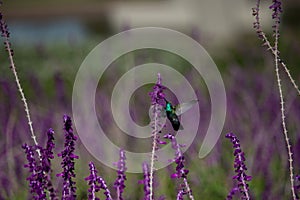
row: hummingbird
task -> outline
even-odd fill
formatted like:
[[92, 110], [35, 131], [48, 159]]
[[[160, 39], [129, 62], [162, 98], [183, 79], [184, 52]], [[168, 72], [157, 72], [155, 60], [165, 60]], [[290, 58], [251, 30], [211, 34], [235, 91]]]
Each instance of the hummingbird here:
[[166, 115], [168, 119], [172, 125], [172, 126], [175, 131], [182, 130], [183, 130], [183, 128], [179, 120], [178, 116], [179, 116], [188, 110], [195, 104], [199, 101], [198, 100], [194, 100], [174, 106], [168, 101], [165, 99], [166, 104], [165, 109]]

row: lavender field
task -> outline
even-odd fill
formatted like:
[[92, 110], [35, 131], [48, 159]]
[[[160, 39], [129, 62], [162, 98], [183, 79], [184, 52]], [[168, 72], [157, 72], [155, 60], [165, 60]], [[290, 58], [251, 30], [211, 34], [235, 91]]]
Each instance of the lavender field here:
[[[284, 68], [287, 67], [296, 84], [300, 84], [299, 56], [300, 40], [299, 17], [290, 5], [282, 8], [281, 1], [269, 1], [273, 27], [266, 33], [261, 31], [261, 25], [256, 17], [259, 10], [254, 4], [253, 18], [254, 28], [252, 32], [241, 34], [232, 44], [219, 47], [218, 53], [210, 52], [222, 76], [226, 90], [227, 110], [223, 131], [213, 150], [204, 159], [199, 159], [198, 153], [209, 124], [211, 113], [211, 103], [209, 93], [204, 81], [191, 64], [171, 53], [152, 50], [136, 51], [123, 56], [113, 63], [105, 72], [99, 83], [95, 98], [97, 115], [99, 122], [112, 142], [118, 146], [128, 147], [128, 151], [140, 152], [147, 148], [150, 156], [154, 141], [159, 148], [167, 143], [175, 144], [175, 162], [164, 168], [153, 172], [153, 180], [145, 170], [151, 170], [148, 165], [143, 164], [144, 173], [126, 173], [126, 156], [120, 151], [121, 157], [117, 165], [118, 171], [109, 168], [92, 156], [80, 140], [73, 122], [72, 103], [72, 92], [76, 74], [86, 55], [100, 42], [98, 36], [88, 42], [78, 43], [70, 40], [62, 44], [49, 44], [43, 43], [28, 45], [18, 45], [11, 42], [11, 46], [3, 45], [0, 51], [1, 74], [0, 81], [0, 199], [148, 199], [292, 199], [300, 199], [300, 93], [295, 88]], [[195, 139], [186, 152], [181, 153], [173, 137], [174, 131], [169, 120], [162, 132], [153, 133], [153, 138], [137, 139], [124, 134], [114, 121], [111, 109], [111, 95], [113, 87], [125, 72], [138, 64], [162, 62], [166, 65], [172, 66], [187, 78], [196, 92], [200, 114], [199, 128]], [[136, 90], [130, 102], [130, 110], [133, 121], [140, 125], [152, 123], [148, 115], [150, 105], [161, 104], [164, 108], [166, 99], [176, 104], [178, 100], [173, 92], [163, 86], [168, 81], [161, 76], [161, 82], [145, 85]], [[11, 68], [10, 49], [13, 49], [13, 58], [23, 90], [26, 97], [39, 147], [33, 144], [24, 107]], [[13, 40], [14, 32], [5, 26], [5, 12], [1, 10], [3, 15], [1, 19], [2, 41]], [[282, 119], [282, 102], [281, 95], [284, 99], [284, 110], [287, 135], [284, 134]], [[281, 80], [281, 94], [278, 88], [278, 75]], [[270, 50], [265, 38], [269, 38], [272, 44]], [[201, 41], [193, 32], [190, 36]], [[291, 156], [293, 177], [291, 178]], [[293, 155], [288, 154], [289, 147]], [[279, 39], [279, 23], [281, 35]], [[155, 139], [159, 134], [161, 139]], [[37, 148], [42, 155], [38, 155]], [[291, 179], [294, 185], [292, 190]], [[287, 145], [286, 135], [289, 139]]]

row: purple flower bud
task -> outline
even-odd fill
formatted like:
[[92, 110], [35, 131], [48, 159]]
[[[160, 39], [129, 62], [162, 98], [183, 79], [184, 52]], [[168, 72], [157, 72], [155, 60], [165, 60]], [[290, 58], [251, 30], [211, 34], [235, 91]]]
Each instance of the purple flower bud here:
[[246, 172], [247, 168], [244, 162], [245, 160], [244, 152], [242, 150], [238, 138], [232, 133], [228, 133], [225, 137], [231, 140], [232, 144], [233, 144], [235, 160], [234, 161], [234, 166], [236, 174], [236, 175], [232, 177], [233, 180], [237, 180], [238, 184], [237, 182], [238, 187], [233, 187], [231, 191], [229, 193], [227, 197], [228, 200], [232, 199], [234, 194], [238, 191], [242, 194], [243, 198], [248, 199], [250, 199], [249, 194], [249, 190], [247, 182], [251, 181], [251, 179], [252, 177], [247, 175]]

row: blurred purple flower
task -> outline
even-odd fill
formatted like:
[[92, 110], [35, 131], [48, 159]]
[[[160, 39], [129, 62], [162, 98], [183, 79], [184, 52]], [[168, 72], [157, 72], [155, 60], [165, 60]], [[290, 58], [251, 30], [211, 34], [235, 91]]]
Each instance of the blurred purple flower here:
[[278, 19], [279, 21], [280, 15], [283, 11], [282, 8], [282, 2], [279, 0], [275, 0], [271, 1], [274, 3], [270, 6], [269, 5], [269, 9], [271, 9], [273, 11], [272, 16], [273, 19]]
[[226, 200], [227, 199], [228, 200], [232, 200], [234, 195], [237, 194], [235, 193], [239, 191], [239, 188], [237, 187], [233, 187], [227, 196]]
[[125, 171], [127, 170], [125, 160], [126, 160], [125, 151], [121, 149], [119, 153], [120, 154], [120, 158], [118, 162], [116, 164], [118, 168], [117, 172], [118, 174], [118, 176], [114, 184], [114, 188], [116, 189], [118, 197], [117, 199], [120, 200], [124, 200], [122, 196], [122, 194], [124, 191], [125, 185], [124, 183], [126, 179]]
[[67, 200], [76, 199], [76, 190], [75, 181], [73, 181], [73, 178], [75, 178], [74, 166], [75, 164], [74, 159], [78, 159], [78, 156], [74, 154], [75, 148], [75, 142], [77, 139], [73, 132], [71, 119], [68, 115], [64, 115], [63, 119], [64, 123], [65, 137], [64, 150], [60, 153], [57, 156], [62, 157], [63, 161], [61, 163], [63, 170], [64, 171], [59, 174], [57, 174], [57, 176], [61, 176], [64, 180], [63, 185], [62, 200]]
[[144, 200], [151, 200], [150, 197], [151, 192], [150, 189], [150, 175], [149, 166], [145, 161], [142, 166], [143, 168], [144, 179], [140, 181], [139, 182], [139, 183], [144, 185]]
[[0, 12], [0, 25], [1, 33], [1, 37], [3, 37], [5, 41], [4, 42], [5, 50], [9, 53], [10, 57], [9, 58], [11, 62], [11, 66], [9, 67], [13, 68], [14, 67], [13, 60], [14, 52], [12, 48], [11, 49], [11, 44], [9, 40], [10, 36], [10, 31], [9, 33], [8, 27], [4, 19], [3, 20], [3, 15], [1, 10]]
[[280, 35], [279, 30], [280, 20], [280, 16], [283, 10], [282, 9], [282, 2], [279, 0], [275, 0], [271, 1], [273, 2], [271, 6], [268, 8], [272, 10], [272, 19], [274, 19], [274, 25], [272, 26], [275, 40], [274, 48], [276, 48], [275, 46], [279, 45], [278, 44], [278, 39]]
[[189, 173], [189, 170], [185, 169], [184, 163], [185, 159], [183, 155], [179, 156], [178, 156], [175, 161], [177, 165], [176, 168], [176, 170], [177, 172], [171, 175], [171, 178], [186, 178], [188, 173]]
[[165, 87], [161, 84], [161, 77], [159, 73], [158, 75], [158, 79], [156, 84], [154, 85], [153, 90], [153, 91], [149, 93], [149, 94], [151, 98], [152, 105], [158, 104], [164, 107], [165, 99], [165, 95], [163, 91], [163, 90], [167, 88]]
[[187, 176], [189, 172], [189, 170], [185, 168], [184, 161], [185, 163], [185, 158], [180, 149], [183, 145], [178, 144], [175, 136], [171, 134], [167, 134], [163, 137], [170, 140], [172, 144], [172, 147], [175, 151], [175, 158], [173, 161], [175, 160], [176, 166], [176, 173], [172, 174], [171, 177], [172, 178], [180, 178], [182, 179], [184, 184], [181, 184], [177, 195], [177, 199], [183, 199], [183, 195], [188, 195], [190, 199], [194, 200], [194, 198], [192, 194], [192, 191], [189, 185], [187, 178]]
[[163, 195], [159, 196], [158, 200], [165, 200], [167, 198]]
[[[158, 131], [158, 134], [156, 134], [156, 139], [155, 137], [156, 145], [155, 150], [157, 150], [161, 148], [161, 144], [162, 145], [168, 144], [166, 143], [168, 142], [161, 140], [161, 136], [159, 134], [163, 133], [161, 132], [163, 131]], [[164, 125], [159, 122], [156, 124], [160, 127], [161, 127], [163, 126]], [[156, 155], [155, 156], [156, 158]]]
[[95, 167], [93, 162], [90, 162], [89, 165], [90, 171], [90, 175], [84, 179], [87, 181], [88, 181], [88, 185], [90, 185], [90, 188], [87, 190], [89, 191], [88, 198], [90, 200], [101, 200], [97, 197], [96, 196], [96, 192], [99, 192], [101, 188], [102, 189], [105, 191], [104, 193], [106, 197], [106, 200], [112, 200], [111, 194], [109, 190], [105, 181], [99, 176], [96, 174], [98, 173]]
[[10, 33], [9, 32], [8, 27], [3, 18], [3, 15], [1, 11], [0, 13], [0, 22], [1, 36], [5, 38], [9, 38], [10, 37]]
[[176, 169], [176, 173], [172, 174], [171, 177], [172, 178], [186, 178], [188, 173], [189, 173], [189, 170], [185, 169], [184, 163], [185, 159], [183, 154], [181, 153], [180, 146], [177, 142], [177, 141], [174, 135], [170, 134], [166, 134], [165, 136], [164, 134], [164, 138], [169, 139], [172, 143], [172, 148], [176, 151], [175, 154], [175, 160], [174, 158], [176, 165], [177, 163]]
[[260, 0], [258, 0], [256, 1], [256, 5], [253, 9], [252, 7], [252, 14], [255, 18], [255, 21], [253, 23], [253, 27], [256, 31], [258, 38], [263, 39], [263, 33], [261, 27], [259, 14], [260, 10]]
[[299, 199], [300, 199], [299, 195], [300, 191], [300, 175], [296, 175], [295, 178], [295, 184], [294, 188], [295, 186], [296, 198]]
[[184, 190], [180, 190], [177, 195], [176, 200], [184, 200], [183, 196], [187, 194]]
[[250, 199], [249, 192], [249, 187], [247, 183], [245, 182], [249, 182], [252, 178], [253, 177], [249, 176], [246, 174], [247, 168], [244, 162], [245, 162], [245, 157], [244, 153], [241, 149], [241, 147], [238, 138], [232, 133], [228, 133], [227, 135], [226, 133], [226, 138], [230, 139], [233, 145], [234, 151], [235, 160], [234, 162], [234, 166], [236, 174], [232, 179], [236, 179], [238, 182], [238, 187], [236, 187], [233, 188], [230, 192], [227, 197], [227, 199], [232, 199], [234, 194], [236, 193], [236, 188], [239, 190], [243, 197], [243, 199]]

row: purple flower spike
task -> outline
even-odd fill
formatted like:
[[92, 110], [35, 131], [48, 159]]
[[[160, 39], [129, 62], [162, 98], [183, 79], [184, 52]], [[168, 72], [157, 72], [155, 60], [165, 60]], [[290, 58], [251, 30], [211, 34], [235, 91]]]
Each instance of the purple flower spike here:
[[99, 184], [101, 189], [103, 189], [105, 191], [104, 194], [106, 196], [106, 200], [112, 200], [111, 194], [104, 179], [99, 176], [98, 175], [97, 181]]
[[126, 159], [125, 152], [124, 150], [120, 150], [120, 158], [118, 162], [117, 161], [118, 172], [117, 170], [118, 176], [114, 184], [114, 188], [116, 189], [118, 197], [118, 200], [124, 200], [122, 196], [122, 194], [124, 191], [125, 185], [124, 183], [126, 179], [125, 171], [127, 170], [125, 161]]
[[63, 118], [64, 122], [65, 137], [64, 150], [57, 156], [62, 157], [63, 161], [61, 163], [63, 170], [63, 172], [56, 175], [62, 177], [64, 181], [63, 184], [62, 200], [67, 200], [76, 199], [76, 190], [75, 181], [73, 181], [73, 178], [75, 178], [74, 166], [75, 164], [74, 159], [78, 159], [78, 156], [74, 154], [75, 148], [75, 142], [77, 139], [73, 132], [71, 118], [66, 115], [65, 114]]
[[41, 200], [46, 198], [46, 194], [44, 190], [45, 184], [45, 180], [44, 180], [42, 168], [40, 167], [36, 161], [34, 153], [35, 150], [36, 152], [36, 147], [30, 146], [26, 144], [25, 144], [21, 147], [24, 149], [27, 156], [27, 158], [28, 164], [25, 164], [24, 166], [25, 168], [29, 168], [29, 172], [32, 174], [26, 179], [29, 181], [30, 193], [32, 194], [32, 198], [36, 200]]
[[[29, 181], [30, 191], [31, 195], [32, 193], [32, 198], [39, 200], [46, 199], [46, 193], [48, 193], [51, 200], [57, 200], [56, 192], [52, 184], [50, 175], [51, 171], [51, 161], [54, 157], [52, 151], [54, 147], [54, 141], [53, 143], [54, 138], [53, 136], [54, 132], [51, 128], [46, 134], [48, 134], [48, 139], [47, 144], [45, 149], [39, 146], [30, 146], [26, 144], [21, 147], [24, 149], [27, 156], [28, 163], [23, 167], [28, 168], [31, 175], [26, 179]], [[36, 159], [34, 152], [38, 150], [41, 152], [41, 156], [38, 163]]]
[[[151, 96], [151, 102], [152, 106], [149, 108], [153, 110], [150, 113], [151, 122], [152, 134], [152, 147], [150, 163], [149, 182], [149, 196], [146, 192], [145, 195], [145, 199], [153, 199], [153, 185], [154, 164], [157, 159], [156, 151], [159, 149], [158, 144], [162, 143], [159, 138], [159, 133], [164, 124], [162, 122], [163, 117], [162, 116], [163, 109], [165, 102], [165, 95], [163, 91], [165, 88], [161, 83], [161, 77], [159, 73], [158, 74], [158, 79], [154, 87], [153, 86], [153, 91], [148, 94]], [[145, 166], [142, 167], [145, 168]]]
[[143, 163], [142, 167], [143, 166], [144, 179], [141, 181], [139, 182], [143, 184], [144, 184], [144, 200], [151, 200], [150, 197], [151, 192], [150, 189], [150, 176], [149, 165], [147, 163]]
[[238, 187], [234, 187], [230, 192], [227, 197], [228, 200], [232, 199], [234, 194], [239, 190], [243, 197], [243, 199], [250, 199], [249, 192], [249, 187], [247, 183], [245, 183], [250, 181], [252, 177], [246, 174], [247, 168], [244, 162], [245, 162], [245, 157], [244, 153], [241, 148], [238, 138], [232, 133], [228, 133], [227, 135], [226, 133], [226, 138], [230, 139], [233, 145], [234, 151], [235, 160], [234, 161], [234, 166], [236, 174], [232, 179], [236, 179], [238, 182]]
[[6, 24], [3, 18], [3, 16], [1, 12], [0, 14], [0, 26], [2, 37], [9, 37], [10, 36], [7, 25]]
[[180, 147], [183, 145], [178, 144], [175, 136], [171, 134], [167, 134], [163, 137], [170, 140], [172, 144], [172, 147], [175, 151], [175, 159], [172, 161], [175, 161], [176, 165], [176, 173], [173, 174], [172, 173], [171, 178], [175, 178], [182, 179], [184, 184], [181, 184], [180, 189], [178, 192], [177, 199], [183, 199], [184, 194], [185, 195], [188, 195], [191, 200], [194, 200], [194, 198], [192, 194], [192, 191], [189, 185], [187, 178], [189, 171], [190, 170], [186, 169], [184, 164], [185, 160], [184, 156], [182, 153]]
[[0, 11], [0, 25], [1, 37], [3, 37], [6, 41], [4, 43], [6, 51], [10, 53], [13, 57], [14, 53], [13, 50], [10, 48], [11, 44], [9, 40], [10, 36], [10, 31], [9, 33], [8, 27], [6, 23], [3, 18], [3, 15]]
[[96, 170], [94, 165], [93, 162], [90, 162], [89, 165], [90, 171], [90, 175], [84, 179], [89, 182], [88, 183], [88, 184], [90, 187], [88, 190], [89, 194], [88, 195], [88, 199], [91, 200], [98, 200], [100, 199], [96, 197], [96, 191], [97, 193], [100, 189], [98, 185], [97, 187], [97, 170]]
[[152, 105], [158, 104], [162, 106], [164, 106], [165, 102], [165, 95], [163, 91], [163, 90], [167, 88], [165, 87], [161, 84], [161, 77], [159, 73], [158, 75], [158, 79], [154, 87], [153, 86], [153, 91], [149, 93], [149, 94], [151, 98]]
[[270, 7], [269, 5], [269, 9], [271, 9], [273, 11], [272, 16], [273, 19], [278, 19], [279, 21], [280, 15], [281, 14], [283, 10], [282, 9], [282, 4], [280, 0], [274, 0], [272, 1], [273, 3]]
[[179, 144], [178, 144], [176, 139], [174, 135], [170, 134], [167, 134], [163, 137], [170, 140], [171, 140], [172, 144], [172, 148], [176, 151], [175, 156], [175, 163], [177, 164], [176, 169], [176, 173], [172, 174], [171, 177], [172, 178], [186, 178], [188, 173], [189, 173], [189, 170], [185, 169], [184, 163], [185, 161], [184, 155], [181, 152]]
[[42, 154], [42, 169], [44, 173], [45, 177], [45, 179], [47, 182], [46, 188], [49, 192], [50, 198], [51, 200], [58, 199], [57, 195], [56, 197], [56, 192], [53, 186], [50, 175], [51, 169], [51, 159], [55, 158], [54, 157], [53, 150], [55, 146], [54, 141], [54, 132], [52, 128], [50, 128], [47, 132], [48, 140], [46, 146], [46, 148], [41, 150]]
[[45, 172], [47, 173], [51, 171], [51, 159], [55, 158], [54, 157], [53, 150], [55, 146], [54, 142], [54, 132], [52, 128], [50, 128], [47, 132], [48, 140], [46, 146], [46, 148], [42, 150], [42, 165]]
[[84, 179], [87, 181], [88, 181], [88, 185], [90, 185], [90, 187], [88, 190], [89, 194], [88, 195], [88, 199], [91, 200], [101, 200], [97, 197], [96, 196], [96, 192], [99, 192], [101, 188], [102, 189], [105, 191], [104, 193], [106, 197], [106, 200], [112, 200], [111, 194], [104, 180], [99, 176], [96, 174], [98, 173], [95, 167], [93, 162], [90, 162], [89, 165], [90, 171], [90, 175]]
[[272, 35], [276, 38], [277, 38], [275, 42], [276, 42], [275, 46], [278, 45], [278, 38], [280, 35], [279, 30], [280, 20], [280, 16], [282, 12], [282, 2], [279, 0], [275, 0], [271, 1], [273, 2], [271, 6], [268, 8], [272, 10], [272, 17], [274, 20], [274, 25], [272, 26], [274, 34]]

